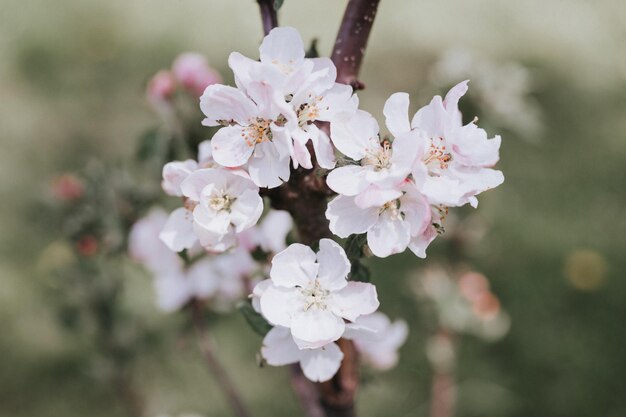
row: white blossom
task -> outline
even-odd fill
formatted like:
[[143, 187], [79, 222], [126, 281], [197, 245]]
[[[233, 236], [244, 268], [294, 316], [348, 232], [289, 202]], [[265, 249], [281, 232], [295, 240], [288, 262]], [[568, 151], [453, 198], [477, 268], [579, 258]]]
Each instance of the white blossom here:
[[346, 278], [350, 269], [350, 264], [343, 249], [336, 243], [328, 239], [321, 239], [320, 249], [317, 255], [307, 246], [300, 244], [293, 244], [273, 258], [270, 274], [272, 284], [267, 286], [260, 296], [260, 311], [271, 324], [289, 328], [294, 341], [298, 347], [312, 349], [321, 347], [340, 338], [345, 329], [344, 319], [354, 322], [360, 315], [373, 313], [379, 304], [375, 287], [371, 284], [359, 282], [348, 282]]

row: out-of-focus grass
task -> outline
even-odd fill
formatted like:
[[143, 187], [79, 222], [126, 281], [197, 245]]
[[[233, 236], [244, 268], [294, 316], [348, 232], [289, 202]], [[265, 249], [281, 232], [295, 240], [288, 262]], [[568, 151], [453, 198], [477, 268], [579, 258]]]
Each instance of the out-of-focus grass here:
[[[364, 108], [380, 117], [383, 100], [394, 91], [410, 91], [415, 102], [426, 79], [425, 67], [441, 47], [471, 47], [487, 55], [518, 59], [533, 66], [539, 85], [537, 97], [545, 115], [546, 133], [539, 143], [529, 144], [508, 133], [503, 139], [501, 168], [507, 179], [504, 185], [481, 198], [480, 214], [491, 225], [487, 237], [471, 253], [474, 264], [490, 278], [513, 322], [509, 336], [492, 346], [469, 338], [463, 340], [459, 366], [460, 393], [459, 416], [541, 416], [626, 416], [624, 390], [626, 333], [620, 319], [626, 315], [625, 251], [626, 209], [626, 57], [623, 53], [626, 11], [620, 2], [607, 1], [444, 2], [383, 1], [362, 76], [369, 88], [360, 94]], [[128, 160], [138, 134], [155, 120], [143, 100], [143, 86], [148, 77], [184, 49], [205, 52], [216, 67], [225, 71], [227, 53], [234, 49], [253, 56], [261, 33], [254, 1], [167, 1], [105, 2], [66, 0], [55, 2], [8, 0], [0, 16], [0, 88], [2, 92], [0, 173], [2, 248], [0, 302], [0, 416], [124, 416], [124, 409], [114, 399], [114, 390], [95, 383], [86, 364], [89, 354], [58, 328], [45, 296], [45, 280], [35, 267], [39, 252], [56, 237], [39, 234], [47, 214], [31, 209], [53, 173], [80, 168], [91, 156], [109, 161]], [[427, 416], [429, 368], [423, 354], [427, 331], [405, 279], [416, 268], [443, 256], [439, 242], [426, 262], [405, 254], [372, 264], [384, 311], [409, 319], [412, 333], [402, 352], [402, 366], [385, 374], [367, 372], [359, 400], [363, 416]], [[149, 397], [150, 412], [194, 410], [214, 417], [228, 414], [214, 382], [207, 376], [197, 351], [172, 330], [171, 319], [146, 306], [144, 310], [171, 332], [171, 339], [144, 356], [134, 370], [136, 381]], [[219, 349], [258, 416], [295, 415], [297, 409], [283, 369], [257, 369], [254, 357], [260, 342], [239, 316], [221, 321], [213, 332]], [[282, 21], [300, 28], [306, 40], [318, 35], [322, 53], [330, 48], [341, 11], [336, 1], [301, 2], [287, 0]], [[609, 268], [604, 283], [590, 291], [579, 291], [565, 278], [565, 262], [579, 249], [592, 250]], [[148, 278], [134, 272], [130, 302], [144, 305], [152, 293]]]

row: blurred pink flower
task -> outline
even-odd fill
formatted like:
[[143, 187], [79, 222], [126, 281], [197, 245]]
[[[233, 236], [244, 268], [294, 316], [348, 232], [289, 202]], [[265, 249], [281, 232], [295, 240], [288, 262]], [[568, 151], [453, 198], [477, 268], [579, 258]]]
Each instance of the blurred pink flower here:
[[174, 62], [172, 68], [173, 77], [188, 91], [198, 97], [200, 97], [206, 88], [210, 85], [220, 83], [222, 80], [221, 76], [217, 71], [210, 67], [207, 60], [202, 54], [187, 52], [178, 56]]
[[52, 179], [50, 186], [51, 192], [56, 199], [63, 201], [71, 201], [80, 198], [84, 192], [84, 185], [79, 178], [72, 174], [62, 174]]
[[148, 83], [147, 90], [147, 95], [149, 100], [154, 103], [161, 103], [169, 100], [174, 93], [176, 86], [176, 81], [172, 72], [166, 70], [162, 70], [157, 72]]

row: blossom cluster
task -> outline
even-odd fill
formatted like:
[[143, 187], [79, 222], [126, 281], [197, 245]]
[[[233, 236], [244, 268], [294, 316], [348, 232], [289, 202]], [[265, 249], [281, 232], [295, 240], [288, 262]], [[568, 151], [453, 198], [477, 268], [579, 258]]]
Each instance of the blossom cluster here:
[[[450, 207], [477, 206], [477, 195], [502, 183], [502, 173], [492, 168], [499, 159], [500, 136], [492, 138], [473, 121], [464, 125], [457, 103], [467, 90], [467, 80], [454, 86], [444, 98], [436, 96], [409, 119], [409, 95], [395, 92], [386, 102], [383, 111], [390, 136], [383, 134], [374, 116], [359, 108], [359, 101], [351, 86], [336, 83], [337, 70], [329, 58], [306, 58], [302, 40], [295, 28], [274, 28], [261, 43], [259, 61], [233, 52], [228, 59], [236, 87], [211, 82], [200, 96], [200, 107], [205, 117], [201, 124], [216, 129], [212, 138], [199, 144], [198, 158], [169, 162], [163, 168], [162, 188], [168, 195], [180, 198], [181, 205], [165, 219], [163, 213], [153, 213], [136, 227], [130, 242], [133, 254], [154, 272], [162, 306], [172, 311], [194, 298], [209, 298], [219, 293], [241, 296], [244, 281], [250, 282], [255, 266], [249, 253], [259, 247], [272, 256], [269, 278], [255, 285], [252, 296], [253, 308], [273, 326], [263, 341], [262, 355], [268, 364], [279, 365], [299, 362], [305, 375], [313, 381], [327, 381], [338, 371], [343, 355], [336, 342], [341, 338], [352, 340], [364, 359], [381, 370], [395, 365], [398, 350], [407, 336], [407, 325], [401, 321], [393, 323], [377, 310], [379, 303], [374, 284], [347, 280], [352, 267], [343, 248], [331, 239], [321, 239], [318, 253], [303, 244], [284, 245], [292, 224], [288, 214], [272, 212], [257, 226], [265, 210], [261, 190], [278, 187], [289, 180], [293, 169], [313, 169], [314, 163], [324, 170], [328, 187], [338, 195], [329, 202], [325, 213], [332, 233], [341, 238], [366, 233], [368, 249], [376, 256], [385, 257], [409, 249], [419, 257], [425, 257], [428, 245], [444, 230], [444, 220]], [[184, 265], [175, 251], [190, 254], [205, 252], [222, 255]]]

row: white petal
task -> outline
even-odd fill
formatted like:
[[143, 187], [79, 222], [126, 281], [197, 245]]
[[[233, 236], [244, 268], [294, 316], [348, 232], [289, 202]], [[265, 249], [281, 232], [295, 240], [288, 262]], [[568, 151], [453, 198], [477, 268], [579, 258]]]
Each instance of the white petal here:
[[286, 240], [287, 236], [293, 227], [293, 220], [288, 212], [279, 210], [272, 210], [267, 214], [259, 227], [262, 237], [260, 245], [264, 251], [276, 254], [286, 248]]
[[288, 328], [276, 326], [267, 333], [263, 340], [263, 345], [261, 349], [261, 354], [268, 364], [274, 366], [281, 366], [293, 363], [299, 362], [303, 353], [297, 346], [294, 341]]
[[291, 324], [291, 332], [295, 342], [300, 349], [313, 349], [321, 347], [340, 338], [344, 331], [345, 327], [344, 321], [329, 310], [321, 310], [313, 307], [306, 311], [301, 311], [294, 315]]
[[402, 196], [402, 192], [396, 188], [383, 188], [371, 185], [358, 195], [354, 200], [356, 205], [362, 209], [380, 208], [389, 202], [397, 199]]
[[321, 239], [319, 243], [320, 250], [317, 254], [317, 261], [319, 265], [318, 279], [323, 288], [330, 291], [335, 291], [347, 286], [347, 276], [350, 271], [351, 265], [343, 248], [338, 244], [330, 239]]
[[273, 285], [272, 281], [270, 279], [265, 279], [254, 286], [251, 298], [252, 305], [254, 309], [257, 313], [261, 313], [260, 298], [267, 288]]
[[304, 45], [298, 31], [291, 27], [278, 27], [271, 30], [269, 34], [264, 39], [259, 49], [261, 61], [265, 64], [281, 64], [291, 66], [295, 66], [302, 63], [305, 56]]
[[217, 188], [223, 188], [225, 182], [224, 179], [224, 171], [221, 170], [208, 168], [209, 169], [200, 169], [190, 174], [181, 184], [181, 188], [182, 194], [196, 202], [200, 201], [204, 189], [208, 186], [217, 186]]
[[423, 234], [418, 235], [412, 238], [410, 243], [408, 247], [415, 255], [421, 258], [426, 258], [426, 249], [432, 241], [436, 238], [438, 234], [436, 230], [432, 225], [426, 228]]
[[270, 274], [271, 278], [275, 285], [286, 287], [304, 286], [310, 281], [315, 279], [318, 273], [319, 265], [316, 261], [316, 255], [311, 248], [303, 244], [295, 243], [273, 257]]
[[379, 148], [379, 143], [378, 136], [379, 128], [375, 119], [367, 112], [359, 110], [347, 121], [336, 122], [331, 124], [331, 139], [333, 143], [341, 153], [355, 160], [360, 160], [365, 157], [369, 150]]
[[260, 298], [260, 307], [262, 315], [272, 324], [287, 327], [291, 327], [295, 316], [301, 312], [304, 303], [299, 289], [280, 287], [273, 285], [265, 289]]
[[366, 168], [360, 165], [349, 165], [333, 169], [328, 175], [326, 181], [328, 185], [331, 189], [339, 194], [350, 196], [355, 196], [364, 190], [369, 184], [364, 177], [367, 171]]
[[391, 95], [385, 103], [383, 111], [386, 121], [387, 127], [393, 136], [397, 138], [401, 135], [410, 131], [411, 129], [408, 113], [409, 109], [409, 94], [400, 92]]
[[162, 172], [163, 181], [162, 182], [162, 187], [166, 194], [173, 196], [182, 196], [181, 184], [193, 171], [197, 169], [198, 165], [195, 160], [189, 159], [185, 161], [176, 161], [170, 162], [164, 165]]
[[214, 163], [212, 155], [212, 146], [210, 140], [206, 140], [201, 142], [198, 146], [198, 162], [199, 166], [204, 168], [209, 167]]
[[411, 171], [418, 156], [421, 156], [420, 148], [421, 148], [425, 139], [422, 135], [420, 131], [415, 130], [396, 136], [392, 144], [392, 153], [391, 162], [394, 170], [398, 175], [406, 177]]
[[379, 217], [379, 221], [367, 232], [367, 239], [368, 245], [374, 255], [383, 258], [390, 255], [403, 252], [407, 247], [411, 238], [410, 232], [412, 227], [408, 222], [400, 218], [393, 218], [386, 209]]
[[128, 247], [129, 253], [134, 260], [142, 264], [155, 275], [160, 275], [177, 272], [182, 270], [182, 259], [159, 239], [159, 234], [167, 222], [168, 216], [162, 209], [152, 209], [149, 214], [139, 220], [132, 226], [128, 239]]
[[241, 125], [247, 125], [250, 118], [256, 116], [256, 108], [251, 100], [241, 91], [233, 87], [217, 84], [208, 86], [200, 99], [200, 107], [206, 117], [201, 124], [208, 126], [216, 126], [220, 124], [220, 121], [229, 121], [233, 120]]
[[222, 211], [217, 212], [211, 209], [208, 209], [202, 205], [195, 206], [193, 213], [193, 218], [196, 225], [210, 232], [223, 236], [229, 232], [230, 223], [230, 216], [228, 212]]
[[231, 206], [230, 222], [235, 225], [236, 232], [240, 232], [255, 225], [263, 212], [263, 201], [258, 192], [253, 190], [248, 189], [238, 196]]
[[339, 196], [329, 202], [326, 212], [326, 218], [330, 221], [329, 228], [334, 234], [342, 238], [345, 238], [352, 234], [357, 234], [364, 233], [375, 224], [378, 218], [378, 208], [376, 207], [366, 209], [362, 209], [355, 204], [354, 197]]
[[239, 126], [228, 126], [222, 128], [216, 132], [211, 141], [212, 147], [212, 154], [215, 161], [219, 164], [228, 167], [237, 167], [246, 163], [249, 159], [255, 149], [254, 144], [246, 142], [243, 129]]
[[448, 93], [447, 93], [443, 102], [443, 105], [452, 118], [459, 124], [463, 123], [462, 122], [462, 117], [460, 112], [458, 108], [458, 103], [461, 97], [464, 96], [468, 89], [468, 80], [464, 80], [450, 89]]
[[193, 229], [193, 214], [184, 208], [180, 208], [173, 211], [170, 215], [165, 225], [159, 235], [160, 239], [167, 247], [176, 252], [180, 252], [184, 249], [190, 249], [196, 243], [197, 239]]
[[281, 158], [278, 151], [273, 143], [269, 142], [265, 142], [256, 145], [253, 157], [249, 161], [249, 172], [250, 176], [256, 185], [260, 187], [274, 188], [280, 185], [289, 179], [290, 174], [289, 157], [285, 157]]
[[300, 364], [304, 374], [309, 380], [316, 382], [322, 382], [330, 380], [336, 374], [339, 369], [344, 356], [339, 347], [334, 342], [317, 349], [309, 349], [302, 351], [302, 357]]
[[447, 128], [451, 123], [450, 115], [446, 111], [444, 107], [440, 96], [435, 96], [427, 106], [420, 108], [414, 116], [411, 122], [411, 127], [415, 129], [419, 129], [425, 132], [428, 137], [444, 137]]
[[208, 230], [194, 222], [194, 232], [198, 238], [201, 246], [207, 250], [220, 253], [232, 248], [237, 244], [236, 236], [231, 227], [226, 234], [216, 233]]
[[335, 152], [330, 140], [330, 139], [324, 131], [319, 129], [316, 125], [310, 125], [308, 128], [311, 135], [311, 139], [317, 160], [317, 161], [321, 168], [328, 169], [333, 169], [336, 164]]
[[373, 313], [379, 306], [376, 288], [373, 284], [361, 282], [350, 281], [347, 286], [337, 292], [330, 294], [331, 299], [328, 303], [334, 313], [348, 320], [352, 321], [356, 320], [359, 316]]

